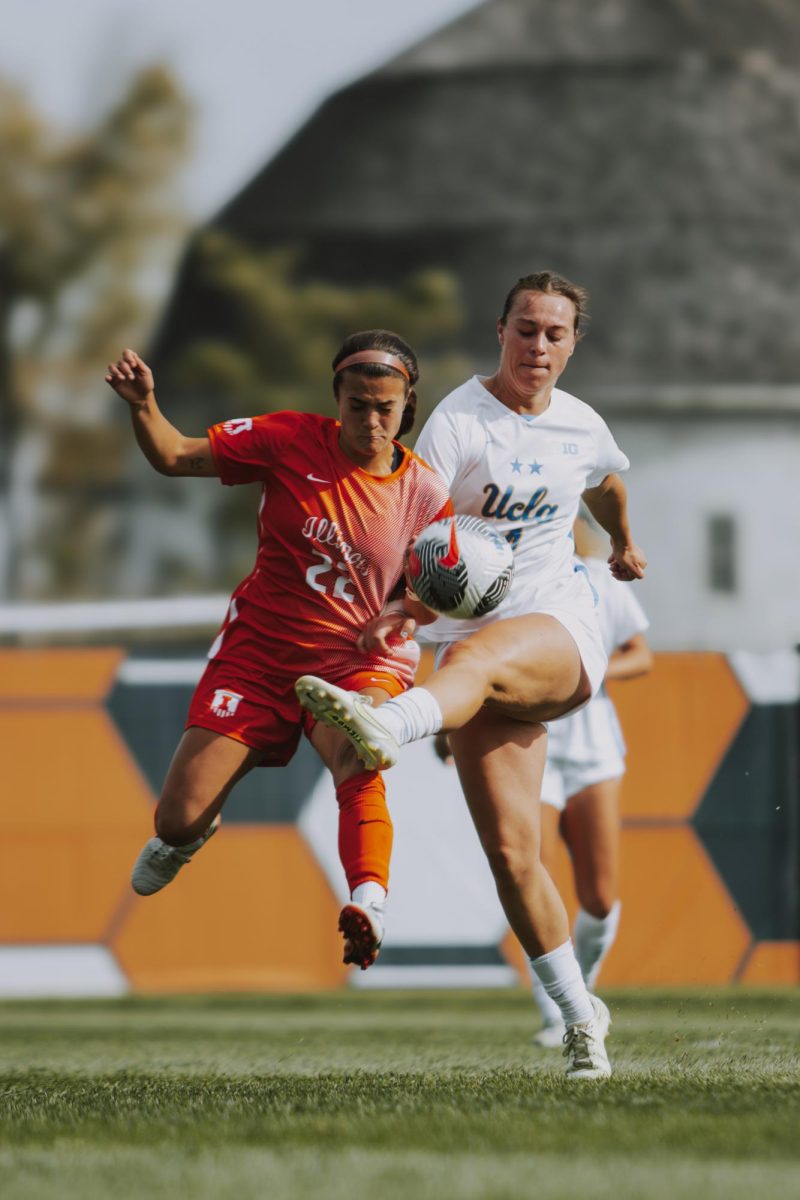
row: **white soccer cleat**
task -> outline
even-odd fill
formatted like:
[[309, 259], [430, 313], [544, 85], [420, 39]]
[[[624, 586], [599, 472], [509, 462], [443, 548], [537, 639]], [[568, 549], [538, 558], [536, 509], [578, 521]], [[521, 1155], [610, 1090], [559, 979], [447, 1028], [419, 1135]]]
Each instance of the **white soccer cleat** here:
[[180, 870], [209, 839], [218, 830], [220, 817], [216, 817], [207, 831], [197, 840], [184, 846], [176, 847], [170, 846], [158, 837], [153, 837], [145, 844], [134, 865], [131, 878], [132, 889], [138, 894], [144, 896], [151, 895], [159, 891], [172, 881]]
[[611, 1076], [612, 1070], [604, 1045], [611, 1024], [609, 1010], [600, 998], [590, 996], [595, 1016], [588, 1021], [568, 1026], [564, 1039], [564, 1056], [567, 1060], [566, 1075], [567, 1079], [603, 1079]]
[[384, 936], [384, 913], [382, 904], [372, 903], [364, 905], [350, 902], [342, 908], [339, 918], [339, 930], [343, 933], [345, 941], [343, 963], [354, 964], [365, 970], [376, 961]]
[[371, 699], [356, 692], [347, 691], [313, 675], [304, 675], [295, 682], [295, 691], [299, 701], [318, 720], [344, 733], [351, 742], [360, 760], [370, 770], [383, 770], [396, 764], [401, 748], [372, 707]]
[[564, 1023], [561, 1019], [553, 1021], [547, 1021], [542, 1026], [532, 1037], [533, 1044], [541, 1048], [550, 1049], [560, 1048], [563, 1044], [566, 1028]]

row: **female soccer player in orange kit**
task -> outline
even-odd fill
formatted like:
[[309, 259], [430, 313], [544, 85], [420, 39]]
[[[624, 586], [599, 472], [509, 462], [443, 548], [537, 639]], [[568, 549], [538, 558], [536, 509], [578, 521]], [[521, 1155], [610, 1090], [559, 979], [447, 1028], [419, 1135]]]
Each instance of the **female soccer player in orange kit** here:
[[347, 961], [366, 967], [375, 961], [381, 943], [392, 833], [381, 773], [365, 769], [343, 735], [303, 713], [292, 686], [299, 674], [319, 672], [379, 704], [411, 687], [419, 651], [415, 643], [396, 636], [389, 653], [360, 651], [356, 645], [364, 624], [380, 613], [402, 582], [404, 548], [428, 523], [452, 512], [445, 484], [432, 469], [395, 439], [413, 427], [418, 369], [414, 352], [397, 334], [375, 329], [349, 336], [333, 360], [333, 386], [340, 419], [290, 411], [231, 420], [212, 426], [204, 438], [185, 437], [157, 407], [152, 371], [134, 351], [128, 349], [108, 370], [105, 379], [129, 405], [136, 440], [155, 470], [170, 476], [219, 476], [223, 484], [262, 483], [255, 568], [233, 593], [225, 621], [209, 652], [209, 662], [191, 703], [186, 728], [167, 774], [155, 817], [156, 834], [141, 851], [132, 873], [133, 890], [148, 896], [167, 885], [216, 830], [222, 807], [233, 785], [255, 766], [283, 766], [294, 756], [303, 729], [333, 776], [340, 810], [339, 851], [353, 899], [339, 914]]

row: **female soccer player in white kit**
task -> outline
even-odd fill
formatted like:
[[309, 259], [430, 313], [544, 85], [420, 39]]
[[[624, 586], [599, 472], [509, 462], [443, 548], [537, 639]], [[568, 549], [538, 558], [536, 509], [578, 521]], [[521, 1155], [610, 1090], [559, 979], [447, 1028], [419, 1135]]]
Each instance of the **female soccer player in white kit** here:
[[[622, 907], [618, 898], [618, 871], [620, 828], [619, 801], [625, 766], [625, 745], [614, 705], [603, 686], [585, 708], [549, 724], [546, 761], [541, 792], [541, 859], [552, 875], [560, 833], [569, 850], [579, 907], [573, 931], [576, 956], [588, 988], [593, 991], [602, 963], [615, 941]], [[650, 671], [653, 657], [644, 634], [650, 623], [630, 586], [615, 581], [608, 572], [597, 529], [584, 509], [573, 529], [578, 560], [598, 595], [597, 611], [603, 643], [610, 660], [605, 679], [632, 679]], [[534, 972], [533, 992], [543, 1023], [533, 1042], [542, 1047], [560, 1046], [566, 1029], [558, 1006], [549, 998]]]
[[[567, 1076], [577, 1079], [606, 1077], [611, 1071], [603, 1043], [609, 1027], [608, 1009], [587, 991], [570, 941], [566, 909], [540, 858], [539, 793], [546, 749], [545, 722], [580, 707], [601, 685], [607, 665], [586, 573], [574, 571], [571, 531], [581, 496], [611, 538], [611, 574], [626, 580], [642, 577], [646, 561], [629, 530], [625, 489], [617, 474], [629, 465], [601, 417], [586, 404], [554, 387], [576, 346], [586, 295], [583, 289], [547, 271], [521, 278], [511, 291], [496, 327], [502, 355], [496, 373], [485, 379], [473, 377], [442, 401], [424, 428], [417, 447], [448, 483], [456, 511], [481, 516], [507, 538], [515, 550], [515, 576], [507, 597], [494, 612], [477, 621], [439, 619], [431, 636], [446, 645], [441, 667], [425, 683], [372, 711], [359, 697], [312, 676], [301, 677], [296, 686], [301, 702], [318, 718], [345, 731], [365, 764], [385, 768], [396, 762], [400, 745], [448, 729], [461, 784], [509, 921], [545, 989], [558, 1005], [566, 1026]], [[381, 645], [388, 634], [412, 629], [411, 619], [394, 607], [369, 623], [361, 637], [365, 645]]]

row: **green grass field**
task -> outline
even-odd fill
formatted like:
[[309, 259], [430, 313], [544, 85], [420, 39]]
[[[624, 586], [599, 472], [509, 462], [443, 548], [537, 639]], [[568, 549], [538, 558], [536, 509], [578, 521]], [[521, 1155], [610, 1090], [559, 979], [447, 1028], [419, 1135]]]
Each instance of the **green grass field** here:
[[609, 1045], [616, 1076], [606, 1083], [566, 1083], [559, 1051], [534, 1051], [529, 1042], [535, 1021], [525, 993], [339, 993], [325, 996], [134, 999], [105, 1002], [11, 1002], [0, 1005], [0, 1195], [7, 1200], [237, 1197], [348, 1198], [369, 1190], [370, 1200], [462, 1198], [625, 1199], [796, 1197], [800, 1194], [800, 1000], [797, 993], [729, 990], [703, 994], [612, 994], [613, 1032]]

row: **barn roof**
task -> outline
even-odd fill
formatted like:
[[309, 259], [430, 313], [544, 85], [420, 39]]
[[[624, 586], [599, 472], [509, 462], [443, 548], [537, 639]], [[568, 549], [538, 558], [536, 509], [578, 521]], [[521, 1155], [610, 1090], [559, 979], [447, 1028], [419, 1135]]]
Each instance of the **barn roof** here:
[[[461, 287], [468, 316], [461, 342], [480, 368], [495, 356], [494, 318], [510, 285], [522, 274], [548, 266], [588, 286], [594, 315], [585, 344], [571, 366], [569, 386], [583, 394], [619, 386], [794, 383], [800, 380], [800, 341], [791, 333], [800, 276], [800, 70], [800, 5], [790, 0], [490, 0], [331, 98], [212, 223], [255, 247], [302, 245], [309, 272], [345, 283], [389, 282], [415, 268], [434, 265], [452, 272]], [[162, 334], [162, 351], [203, 325], [203, 296], [192, 278], [191, 250]]]

